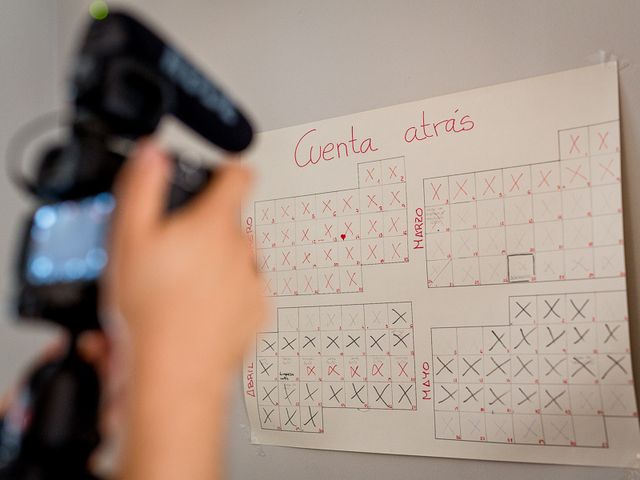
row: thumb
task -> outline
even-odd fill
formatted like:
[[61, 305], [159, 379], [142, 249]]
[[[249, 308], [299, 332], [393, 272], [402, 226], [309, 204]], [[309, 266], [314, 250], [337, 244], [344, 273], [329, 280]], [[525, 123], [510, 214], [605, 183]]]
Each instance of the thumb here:
[[116, 211], [113, 223], [113, 238], [116, 243], [133, 241], [144, 237], [157, 225], [165, 210], [171, 166], [168, 156], [150, 140], [143, 140], [136, 147], [122, 169], [115, 188], [116, 200]]
[[241, 203], [249, 191], [252, 181], [252, 176], [250, 171], [245, 167], [235, 164], [227, 164], [217, 170], [217, 177], [206, 189], [200, 198], [196, 209], [200, 211], [202, 215], [206, 216], [210, 215], [212, 210], [217, 214], [233, 222], [237, 222], [239, 218]]

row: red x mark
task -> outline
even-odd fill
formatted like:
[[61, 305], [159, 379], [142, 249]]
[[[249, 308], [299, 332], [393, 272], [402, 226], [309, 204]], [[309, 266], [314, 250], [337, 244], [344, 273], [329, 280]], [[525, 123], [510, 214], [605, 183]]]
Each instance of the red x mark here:
[[368, 206], [369, 208], [373, 203], [375, 206], [379, 206], [378, 205], [375, 199], [376, 195], [367, 195], [369, 201]]
[[304, 210], [303, 213], [303, 215], [307, 214], [311, 214], [310, 209], [310, 202], [301, 202]]
[[390, 217], [390, 220], [391, 224], [389, 228], [389, 232], [395, 231], [395, 232], [399, 233], [398, 227], [397, 224], [399, 221], [399, 217]]
[[271, 294], [273, 290], [272, 287], [272, 280], [274, 279], [268, 278], [267, 279], [265, 283], [265, 291], [267, 294]]
[[393, 252], [392, 258], [400, 258], [400, 256], [399, 249], [401, 244], [399, 243], [397, 244], [392, 244]]
[[302, 235], [301, 242], [303, 242], [306, 240], [310, 242], [311, 241], [309, 237], [309, 228], [302, 230]]
[[290, 288], [290, 283], [293, 281], [292, 277], [287, 278], [289, 279], [284, 279], [284, 284], [283, 292], [286, 291], [287, 291], [290, 293], [292, 293], [291, 286]]
[[303, 252], [304, 256], [304, 258], [302, 262], [302, 264], [309, 263], [310, 265], [310, 262], [311, 252]]
[[271, 255], [268, 255], [264, 257], [264, 260], [261, 267], [262, 270], [268, 270], [269, 268], [269, 262]]
[[351, 247], [345, 247], [347, 255], [347, 259], [355, 260], [352, 254], [354, 248], [353, 246]]
[[577, 143], [580, 137], [580, 135], [573, 136], [575, 135], [570, 134], [570, 139], [572, 143], [569, 153], [570, 154], [574, 152], [574, 149], [577, 153], [581, 153], [581, 151]]
[[465, 187], [468, 180], [469, 179], [465, 179], [461, 184], [457, 181], [456, 180], [456, 184], [458, 188], [454, 196], [454, 199], [457, 198], [458, 194], [462, 192], [465, 196], [468, 195], [468, 194], [464, 187]]
[[263, 232], [263, 244], [270, 244], [271, 240], [270, 237], [269, 232]]
[[287, 206], [281, 206], [282, 214], [283, 217], [289, 217], [289, 211], [290, 205], [285, 205]]
[[312, 278], [313, 277], [305, 275], [305, 282], [306, 282], [304, 291], [307, 292], [305, 291], [313, 292], [313, 288], [311, 284]]
[[314, 366], [308, 366], [306, 367], [307, 373], [307, 375], [315, 375], [315, 371], [316, 367]]
[[540, 183], [538, 184], [538, 188], [540, 188], [543, 184], [547, 186], [550, 186], [548, 179], [552, 172], [553, 171], [549, 170], [545, 174], [541, 169], [539, 172], [541, 179]]
[[397, 166], [392, 166], [394, 167], [388, 167], [390, 174], [388, 179], [397, 178]]
[[337, 370], [337, 365], [329, 365], [328, 368], [328, 376], [334, 374], [338, 376], [339, 376], [339, 372]]
[[486, 185], [485, 192], [484, 190], [483, 195], [486, 195], [489, 190], [495, 194], [496, 193], [492, 185], [496, 179], [496, 178], [495, 174], [491, 179], [492, 180], [487, 180], [489, 179], [485, 178], [484, 181]]
[[576, 169], [574, 170], [568, 167], [566, 167], [569, 172], [573, 173], [573, 174], [569, 182], [570, 183], [572, 183], [578, 176], [587, 181], [587, 180], [586, 176], [581, 173], [580, 173], [582, 166], [583, 165], [578, 165]]
[[608, 146], [606, 142], [607, 137], [609, 133], [608, 130], [603, 136], [602, 133], [598, 132], [598, 135], [600, 139], [599, 150], [605, 149], [608, 149]]
[[384, 363], [376, 364], [375, 362], [372, 367], [372, 376], [383, 376], [382, 369], [384, 365]]
[[600, 168], [603, 170], [601, 179], [604, 179], [607, 174], [608, 174], [615, 178], [615, 175], [611, 168], [612, 165], [614, 160], [612, 159], [611, 158], [606, 166], [604, 164], [600, 163], [599, 164]]
[[408, 374], [406, 371], [408, 364], [407, 362], [401, 363], [402, 362], [398, 362], [398, 366], [400, 369], [399, 376], [405, 375], [408, 379]]
[[357, 272], [352, 272], [352, 273], [347, 271], [347, 272], [349, 279], [349, 286], [354, 285], [357, 287], [359, 287], [359, 286], [355, 280], [355, 275], [356, 277]]
[[353, 195], [352, 195], [347, 198], [343, 198], [343, 212], [347, 209], [351, 210], [351, 202], [353, 198]]
[[368, 182], [370, 178], [372, 182], [373, 180], [374, 182], [373, 172], [375, 171], [375, 167], [374, 167], [370, 169], [366, 169], [367, 173], [367, 177], [365, 181]]
[[371, 259], [372, 255], [373, 257], [373, 258], [377, 259], [377, 257], [375, 253], [376, 248], [377, 250], [377, 245], [368, 245], [369, 249], [369, 254], [367, 258], [367, 260]]
[[262, 221], [267, 220], [269, 219], [268, 214], [268, 208], [266, 209], [262, 209]]
[[284, 266], [286, 261], [286, 263], [287, 265], [291, 265], [289, 259], [290, 253], [291, 255], [291, 251], [286, 251], [288, 252], [283, 251], [282, 254], [283, 259], [281, 264]]
[[391, 191], [392, 198], [390, 203], [391, 207], [394, 203], [396, 203], [401, 206], [401, 202], [399, 198], [400, 191], [399, 190], [395, 192], [393, 191]]
[[290, 240], [289, 233], [289, 229], [284, 230], [283, 228], [282, 232], [282, 236], [283, 236], [282, 241], [283, 243], [286, 241]]
[[432, 200], [436, 200], [436, 199], [440, 200], [439, 193], [440, 188], [441, 190], [442, 184], [438, 184], [437, 189], [436, 186], [432, 183], [430, 184], [433, 190], [433, 195]]
[[369, 234], [373, 232], [378, 232], [376, 226], [378, 222], [378, 220], [375, 220], [369, 219], [370, 227], [368, 234]]
[[332, 236], [331, 230], [333, 225], [329, 224], [330, 225], [325, 224], [324, 226], [325, 230], [325, 236], [331, 238]]
[[354, 235], [354, 233], [351, 227], [353, 224], [353, 222], [344, 222], [345, 230], [345, 234], [348, 233], [349, 233], [352, 235]]
[[329, 200], [326, 201], [322, 200], [323, 205], [323, 213], [327, 211], [327, 210], [332, 211], [331, 202], [330, 198]]
[[332, 250], [331, 248], [327, 250], [325, 249], [323, 249], [323, 251], [325, 255], [325, 260], [333, 261], [333, 260], [331, 256]]
[[354, 378], [355, 376], [360, 377], [362, 377], [361, 376], [358, 371], [359, 369], [359, 365], [354, 366], [356, 367], [350, 366], [350, 372], [351, 378]]
[[333, 289], [332, 281], [334, 276], [334, 274], [329, 274], [331, 275], [324, 274], [325, 280], [326, 281], [325, 288], [329, 289]]
[[524, 174], [525, 173], [520, 173], [517, 178], [512, 174], [510, 175], [512, 180], [512, 185], [509, 191], [512, 192], [516, 187], [519, 192], [520, 188], [519, 182], [522, 178]]

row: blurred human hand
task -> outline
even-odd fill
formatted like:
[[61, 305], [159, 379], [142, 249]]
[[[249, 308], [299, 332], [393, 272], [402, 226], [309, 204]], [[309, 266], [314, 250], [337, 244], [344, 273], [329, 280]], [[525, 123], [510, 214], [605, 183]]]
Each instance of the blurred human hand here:
[[125, 382], [126, 410], [123, 478], [215, 478], [219, 472], [222, 428], [230, 381], [265, 315], [262, 281], [257, 271], [250, 243], [240, 228], [240, 205], [250, 186], [250, 173], [244, 168], [232, 163], [217, 169], [215, 180], [189, 204], [168, 215], [165, 210], [171, 169], [169, 157], [150, 141], [143, 141], [123, 168], [116, 190], [116, 211], [111, 231], [110, 262], [104, 284], [106, 315], [118, 366], [113, 371], [125, 370], [129, 377]]
[[[107, 277], [107, 308], [123, 319], [135, 355], [144, 360], [148, 354], [169, 369], [174, 364], [184, 375], [190, 372], [210, 377], [211, 370], [228, 369], [237, 365], [264, 316], [265, 306], [260, 278], [256, 270], [251, 245], [239, 226], [241, 201], [248, 191], [251, 182], [248, 170], [236, 164], [228, 164], [218, 169], [216, 178], [202, 193], [181, 209], [167, 216], [165, 209], [172, 164], [166, 155], [152, 141], [143, 141], [123, 169], [116, 190], [117, 206], [111, 234], [110, 264]], [[162, 352], [161, 358], [154, 357], [157, 352]]]

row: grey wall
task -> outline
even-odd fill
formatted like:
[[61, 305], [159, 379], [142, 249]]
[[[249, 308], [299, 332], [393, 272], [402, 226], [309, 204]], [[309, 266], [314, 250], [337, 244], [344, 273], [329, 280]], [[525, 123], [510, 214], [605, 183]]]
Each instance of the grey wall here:
[[[640, 189], [633, 187], [640, 179], [640, 76], [640, 45], [637, 23], [640, 18], [640, 0], [469, 0], [465, 1], [359, 0], [288, 1], [210, 0], [130, 0], [125, 2], [148, 14], [249, 106], [261, 131], [586, 65], [594, 62], [600, 49], [614, 54], [623, 60], [620, 74], [627, 253], [632, 333], [636, 349], [640, 335], [638, 282], [640, 247], [640, 211], [629, 208], [640, 203]], [[603, 469], [418, 458], [249, 446], [241, 398], [238, 394], [231, 419], [228, 454], [231, 477], [237, 479], [418, 479], [432, 478], [492, 480], [496, 478], [628, 479], [638, 475], [621, 469]], [[54, 95], [52, 84], [58, 87], [61, 71], [56, 67], [67, 63], [69, 48], [89, 0], [59, 0], [56, 22], [48, 16], [55, 13], [50, 4], [11, 0], [2, 1], [2, 77], [8, 74], [12, 83], [0, 89], [13, 109], [27, 118], [42, 103]], [[0, 341], [0, 385], [5, 385], [25, 354], [34, 348], [36, 341], [18, 345], [3, 329]], [[0, 193], [6, 217], [13, 219], [18, 207], [3, 178]], [[1, 228], [3, 261], [12, 234], [6, 221]], [[11, 47], [4, 42], [5, 27], [15, 36]], [[59, 61], [50, 49], [57, 34]], [[5, 18], [5, 10], [22, 16], [13, 20]], [[3, 99], [3, 135], [8, 116]], [[35, 90], [37, 84], [39, 97], [25, 90], [25, 85]], [[639, 357], [635, 357], [636, 372], [640, 371]], [[20, 57], [27, 50], [29, 59]]]
[[57, 26], [57, 12], [55, 3], [45, 0], [12, 1], [0, 1], [0, 172], [0, 213], [2, 220], [0, 227], [0, 392], [5, 391], [12, 382], [16, 372], [23, 369], [30, 358], [49, 338], [49, 329], [36, 325], [15, 326], [9, 305], [13, 276], [15, 240], [19, 224], [29, 205], [27, 199], [9, 181], [5, 172], [5, 153], [8, 141], [19, 126], [41, 114], [55, 109], [60, 97], [55, 82], [58, 77], [56, 36]]

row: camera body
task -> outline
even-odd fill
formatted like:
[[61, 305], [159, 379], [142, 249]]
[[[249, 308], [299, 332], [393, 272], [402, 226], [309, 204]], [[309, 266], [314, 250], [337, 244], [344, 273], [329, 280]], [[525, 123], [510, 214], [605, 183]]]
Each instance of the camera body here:
[[[59, 324], [76, 333], [100, 328], [98, 312], [98, 281], [108, 261], [106, 237], [116, 201], [109, 190], [78, 199], [44, 203], [37, 207], [28, 220], [22, 237], [18, 268], [18, 293], [17, 306], [19, 316], [23, 318], [42, 318]], [[203, 167], [194, 167], [192, 162], [174, 159], [174, 170], [167, 200], [167, 214], [178, 209], [201, 191], [210, 181], [214, 171]]]
[[[35, 179], [28, 187], [42, 202], [29, 218], [22, 237], [19, 257], [17, 306], [20, 317], [45, 319], [59, 324], [76, 334], [89, 329], [98, 329], [98, 280], [108, 260], [105, 239], [114, 202], [111, 190], [116, 176], [136, 140], [154, 132], [164, 115], [173, 115], [210, 142], [229, 151], [240, 151], [248, 146], [252, 137], [251, 125], [243, 114], [224, 93], [179, 53], [138, 21], [124, 13], [111, 13], [106, 19], [92, 22], [79, 51], [71, 83], [73, 114], [68, 141], [63, 145], [52, 148], [42, 156]], [[174, 170], [167, 202], [168, 212], [180, 207], [200, 191], [212, 179], [213, 171], [194, 162], [174, 156]]]

